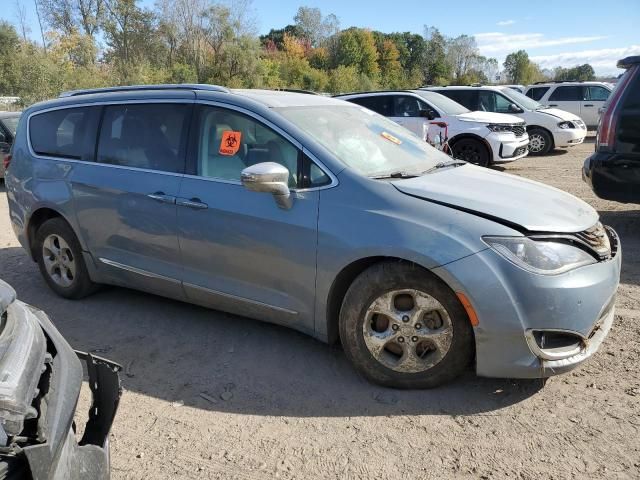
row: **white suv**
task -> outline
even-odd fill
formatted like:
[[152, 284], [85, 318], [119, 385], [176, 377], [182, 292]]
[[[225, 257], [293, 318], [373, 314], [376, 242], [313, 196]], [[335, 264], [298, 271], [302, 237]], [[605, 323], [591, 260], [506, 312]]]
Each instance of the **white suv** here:
[[550, 82], [548, 83], [537, 83], [528, 87], [525, 91], [525, 95], [546, 106], [558, 108], [573, 113], [581, 118], [589, 128], [597, 127], [599, 119], [599, 111], [603, 106], [612, 90], [610, 84], [602, 82]]
[[430, 122], [436, 120], [447, 123], [449, 141], [454, 157], [482, 166], [487, 166], [493, 163], [513, 161], [525, 157], [528, 153], [529, 138], [526, 129], [526, 124], [519, 118], [509, 115], [485, 112], [472, 112], [463, 106], [437, 93], [421, 90], [371, 92], [340, 95], [338, 98], [358, 104], [389, 118], [425, 139]]
[[578, 116], [563, 110], [547, 107], [512, 89], [504, 86], [450, 86], [448, 87], [431, 87], [427, 90], [435, 91], [444, 95], [472, 110], [491, 112], [507, 113], [518, 116], [526, 122], [530, 139], [529, 150], [532, 155], [544, 155], [556, 147], [565, 148], [580, 144], [584, 141], [587, 131], [585, 124]]

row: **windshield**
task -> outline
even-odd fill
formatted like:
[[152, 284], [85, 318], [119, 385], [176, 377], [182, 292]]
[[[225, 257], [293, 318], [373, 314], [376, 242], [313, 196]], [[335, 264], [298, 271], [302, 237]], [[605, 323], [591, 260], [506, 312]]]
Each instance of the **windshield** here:
[[415, 93], [419, 95], [427, 101], [435, 106], [440, 111], [447, 115], [457, 115], [471, 112], [467, 108], [451, 99], [439, 93], [430, 91], [416, 90]]
[[16, 115], [14, 116], [10, 116], [3, 118], [2, 117], [2, 121], [9, 130], [10, 130], [14, 137], [15, 137], [18, 124], [19, 123], [20, 115]]
[[544, 107], [543, 105], [521, 93], [517, 91], [507, 87], [505, 88], [501, 88], [501, 92], [520, 106], [525, 109], [530, 110], [536, 110]]
[[316, 140], [346, 165], [366, 176], [379, 176], [399, 172], [416, 175], [422, 173], [439, 163], [449, 161], [450, 157], [435, 149], [406, 129], [378, 114], [357, 105], [351, 106], [326, 105], [322, 106], [287, 107], [274, 109]]

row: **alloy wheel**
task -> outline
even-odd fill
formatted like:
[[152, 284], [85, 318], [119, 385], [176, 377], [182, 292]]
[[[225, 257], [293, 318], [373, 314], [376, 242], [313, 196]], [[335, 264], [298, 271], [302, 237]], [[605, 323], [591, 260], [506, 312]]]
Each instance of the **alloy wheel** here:
[[42, 247], [42, 252], [43, 262], [47, 273], [52, 280], [58, 285], [66, 288], [72, 285], [76, 277], [76, 262], [73, 254], [67, 242], [60, 236], [55, 234], [51, 234], [45, 238]]
[[453, 333], [452, 321], [448, 313], [441, 303], [433, 297], [418, 290], [394, 290], [378, 297], [367, 309], [363, 326], [364, 341], [370, 353], [378, 362], [395, 371], [405, 373], [417, 373], [426, 371], [442, 360], [451, 348]]
[[542, 135], [538, 134], [534, 134], [530, 136], [529, 150], [533, 153], [537, 153], [543, 151], [545, 147], [545, 140]]

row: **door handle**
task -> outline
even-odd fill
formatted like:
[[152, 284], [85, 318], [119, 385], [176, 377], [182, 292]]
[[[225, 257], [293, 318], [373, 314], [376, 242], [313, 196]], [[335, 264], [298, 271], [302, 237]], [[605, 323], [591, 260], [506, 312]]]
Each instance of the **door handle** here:
[[163, 203], [171, 204], [175, 204], [177, 199], [173, 196], [167, 195], [162, 192], [157, 192], [152, 194], [148, 194], [147, 197], [156, 201]]
[[582, 106], [587, 107], [592, 107], [595, 105], [591, 104], [585, 104]]
[[547, 106], [552, 107], [556, 107], [559, 105], [555, 104], [550, 104]]
[[195, 209], [207, 209], [208, 207], [207, 203], [202, 202], [197, 198], [193, 198], [189, 200], [180, 198], [179, 197], [176, 201], [176, 205]]

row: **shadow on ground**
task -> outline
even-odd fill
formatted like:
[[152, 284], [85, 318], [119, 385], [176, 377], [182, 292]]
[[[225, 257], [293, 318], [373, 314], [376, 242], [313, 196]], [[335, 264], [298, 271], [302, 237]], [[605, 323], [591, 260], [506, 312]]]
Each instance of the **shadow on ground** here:
[[[122, 377], [124, 389], [173, 402], [178, 401], [198, 408], [257, 415], [338, 416], [426, 414], [458, 415], [492, 411], [521, 401], [537, 392], [542, 386], [542, 381], [515, 381], [477, 378], [471, 371], [450, 385], [430, 391], [397, 391], [374, 386], [358, 376], [338, 346], [329, 346], [289, 329], [222, 313], [122, 288], [107, 287], [91, 297], [78, 301], [63, 300], [52, 293], [41, 278], [36, 266], [19, 247], [0, 249], [0, 277], [14, 286], [20, 299], [46, 311], [74, 348], [93, 352], [118, 362], [125, 367]], [[233, 397], [223, 401], [220, 396], [227, 390]]]

